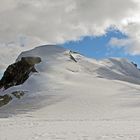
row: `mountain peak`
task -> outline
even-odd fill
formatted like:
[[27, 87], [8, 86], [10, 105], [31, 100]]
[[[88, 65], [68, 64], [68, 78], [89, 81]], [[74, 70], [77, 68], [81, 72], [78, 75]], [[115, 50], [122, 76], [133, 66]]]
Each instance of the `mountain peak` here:
[[[68, 84], [74, 84], [75, 80], [81, 82], [82, 82], [81, 79], [83, 79], [87, 77], [97, 80], [101, 79], [117, 81], [130, 83], [135, 84], [140, 84], [140, 72], [135, 65], [130, 62], [126, 59], [115, 58], [111, 58], [103, 60], [98, 61], [94, 59], [88, 58], [76, 52], [62, 48], [62, 47], [54, 45], [43, 45], [45, 46], [40, 46], [28, 51], [22, 52], [19, 56], [14, 64], [9, 66], [7, 70], [4, 74], [5, 76], [8, 71], [9, 67], [14, 66], [15, 70], [22, 68], [22, 70], [15, 72], [14, 70], [10, 72], [9, 77], [10, 77], [15, 74], [16, 80], [14, 83], [9, 86], [8, 85], [9, 90], [6, 85], [4, 88], [8, 90], [3, 92], [4, 94], [9, 96], [3, 96], [4, 99], [10, 99], [11, 102], [11, 96], [8, 94], [17, 93], [25, 93], [22, 91], [27, 91], [30, 93], [28, 94], [38, 93], [38, 91], [43, 91], [43, 92], [55, 86], [57, 87], [57, 85], [61, 84], [65, 86]], [[36, 63], [31, 66], [32, 67], [24, 67], [21, 62], [24, 60], [29, 60], [30, 58], [30, 64], [34, 62]], [[37, 72], [39, 73], [34, 73], [31, 75], [32, 72]], [[82, 84], [86, 84], [83, 80]], [[17, 66], [16, 68], [16, 64], [20, 64]], [[1, 84], [3, 80], [3, 78], [2, 77]], [[5, 83], [9, 83], [6, 80]], [[22, 74], [24, 73], [29, 73], [27, 74]], [[21, 79], [20, 81], [18, 80]]]

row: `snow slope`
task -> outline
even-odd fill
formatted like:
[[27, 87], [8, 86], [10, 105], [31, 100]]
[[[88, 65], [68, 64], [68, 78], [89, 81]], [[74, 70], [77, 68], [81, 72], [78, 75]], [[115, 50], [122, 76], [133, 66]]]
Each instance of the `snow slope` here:
[[[105, 60], [99, 61], [87, 58], [81, 55], [59, 47], [57, 46], [52, 45], [48, 46], [42, 46], [26, 52], [21, 53], [17, 60], [18, 61], [23, 56], [41, 56], [42, 62], [35, 67], [40, 72], [32, 75], [23, 85], [10, 88], [2, 94], [10, 93], [12, 91], [22, 90], [27, 93], [19, 100], [15, 98], [14, 100], [7, 105], [0, 108], [0, 140], [74, 140], [136, 140], [140, 139], [140, 86], [140, 72], [130, 61], [123, 59], [117, 59], [113, 58]], [[70, 54], [76, 59], [77, 63], [70, 57]]]

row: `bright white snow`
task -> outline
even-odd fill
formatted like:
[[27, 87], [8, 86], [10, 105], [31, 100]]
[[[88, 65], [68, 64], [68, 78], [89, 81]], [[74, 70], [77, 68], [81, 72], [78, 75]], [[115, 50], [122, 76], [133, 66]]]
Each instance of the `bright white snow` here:
[[16, 98], [7, 105], [0, 108], [0, 140], [140, 140], [140, 91], [140, 72], [130, 61], [123, 59], [117, 59], [113, 58], [105, 60], [99, 61], [87, 58], [79, 54], [73, 53], [70, 54], [78, 61], [77, 63], [72, 60], [69, 55], [69, 51], [59, 47], [51, 45], [52, 46], [44, 46], [38, 47], [30, 51], [24, 52], [18, 57], [17, 62], [23, 56], [41, 56], [42, 62], [35, 67], [40, 72], [35, 74], [34, 74], [22, 85], [10, 88], [2, 94], [10, 93], [12, 91], [22, 90], [27, 92], [20, 101]]

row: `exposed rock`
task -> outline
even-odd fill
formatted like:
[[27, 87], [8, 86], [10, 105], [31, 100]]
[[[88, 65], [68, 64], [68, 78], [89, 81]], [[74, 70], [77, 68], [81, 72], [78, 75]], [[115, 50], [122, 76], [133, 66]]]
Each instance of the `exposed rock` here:
[[0, 96], [0, 107], [1, 107], [9, 103], [12, 99], [13, 98], [9, 95], [2, 95], [4, 96]]
[[78, 54], [78, 52], [70, 50], [70, 53]]
[[34, 64], [37, 64], [41, 62], [41, 58], [39, 57], [22, 57], [21, 60], [13, 64], [9, 65], [5, 72], [4, 73], [4, 74], [0, 82], [0, 89], [2, 88], [6, 89], [13, 86], [22, 84], [28, 79], [31, 72], [37, 72], [37, 71], [34, 66], [36, 65]]
[[130, 62], [136, 67], [137, 69], [137, 64], [133, 62]]
[[23, 57], [22, 56], [21, 61], [25, 61], [26, 62], [30, 65], [34, 65], [40, 63], [41, 62], [41, 58], [39, 57]]
[[[18, 99], [22, 99], [20, 98], [23, 97], [25, 93], [24, 91], [15, 91], [10, 94], [8, 94], [1, 96], [0, 97], [0, 107], [1, 107], [8, 104], [10, 102], [11, 102], [14, 97]], [[13, 95], [13, 96], [12, 97], [12, 95]]]
[[23, 91], [17, 91], [10, 93], [15, 96], [15, 97], [19, 99], [23, 96], [24, 96], [25, 92]]
[[70, 59], [77, 63], [77, 60], [72, 56], [71, 51], [69, 53]]

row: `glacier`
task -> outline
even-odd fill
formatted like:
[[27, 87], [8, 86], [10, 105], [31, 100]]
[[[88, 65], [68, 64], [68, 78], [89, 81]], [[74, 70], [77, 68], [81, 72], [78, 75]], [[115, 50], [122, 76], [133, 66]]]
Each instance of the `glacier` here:
[[140, 139], [140, 85], [140, 70], [132, 63], [126, 59], [114, 58], [99, 60], [88, 58], [80, 54], [68, 50], [55, 45], [43, 45], [45, 46], [40, 46], [28, 51], [22, 52], [16, 60], [17, 62], [23, 57], [41, 57], [42, 62], [35, 66], [38, 72], [39, 73], [32, 74], [24, 84], [12, 87], [1, 93], [1, 94], [5, 95], [15, 91], [25, 91], [25, 95], [19, 99], [15, 98], [8, 104], [0, 108], [0, 140], [44, 140], [122, 140], [133, 140]]

